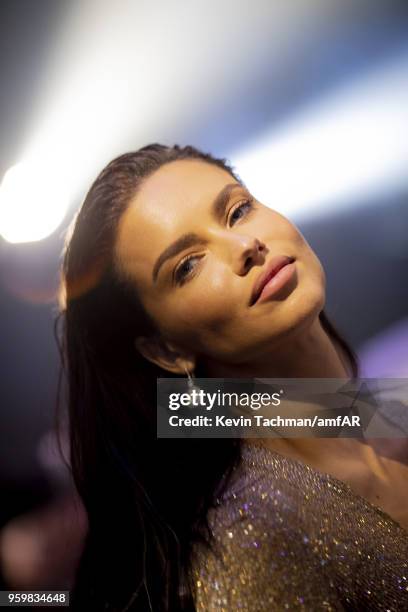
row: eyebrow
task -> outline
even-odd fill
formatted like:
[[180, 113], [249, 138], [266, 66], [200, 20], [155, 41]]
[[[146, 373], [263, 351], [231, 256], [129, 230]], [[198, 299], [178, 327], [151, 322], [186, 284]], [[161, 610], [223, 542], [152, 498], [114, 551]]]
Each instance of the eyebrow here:
[[[195, 245], [203, 245], [207, 244], [207, 240], [194, 233], [185, 233], [162, 252], [155, 262], [152, 275], [154, 284], [156, 282], [160, 269], [167, 260], [172, 258], [188, 248]], [[224, 216], [226, 206], [230, 198], [232, 191], [238, 188], [246, 190], [245, 186], [240, 183], [230, 183], [225, 185], [212, 202], [211, 209], [212, 216], [218, 221], [222, 220]]]

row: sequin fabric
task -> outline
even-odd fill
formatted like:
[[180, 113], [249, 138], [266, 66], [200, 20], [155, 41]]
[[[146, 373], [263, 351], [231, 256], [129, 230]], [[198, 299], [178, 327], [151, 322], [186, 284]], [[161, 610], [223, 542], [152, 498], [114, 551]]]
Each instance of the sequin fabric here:
[[193, 566], [196, 610], [210, 612], [252, 612], [290, 610], [326, 611], [355, 610], [408, 611], [408, 532], [380, 509], [353, 492], [348, 485], [329, 475], [263, 447], [242, 443], [242, 462], [235, 471], [225, 493], [208, 515], [215, 542], [210, 551], [202, 545], [196, 545]]

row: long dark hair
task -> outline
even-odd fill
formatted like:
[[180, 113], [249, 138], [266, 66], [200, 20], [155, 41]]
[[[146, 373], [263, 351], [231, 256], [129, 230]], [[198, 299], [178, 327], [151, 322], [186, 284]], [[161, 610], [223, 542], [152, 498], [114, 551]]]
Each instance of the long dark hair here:
[[[156, 434], [156, 378], [171, 375], [135, 351], [134, 340], [138, 335], [155, 334], [155, 327], [139, 301], [135, 288], [122, 278], [115, 267], [113, 252], [119, 220], [144, 179], [165, 164], [179, 159], [198, 159], [222, 168], [238, 181], [242, 181], [226, 159], [218, 159], [191, 146], [179, 147], [153, 144], [117, 157], [104, 168], [90, 188], [77, 216], [65, 248], [61, 274], [63, 295], [59, 317], [56, 322], [56, 335], [62, 358], [62, 370], [67, 386], [67, 424], [69, 439], [69, 463], [74, 482], [87, 512], [89, 528], [71, 597], [73, 609], [92, 611], [156, 610], [162, 612], [194, 610], [193, 591], [189, 570], [193, 544], [198, 540], [211, 545], [211, 532], [207, 523], [207, 513], [228, 482], [229, 475], [240, 459], [240, 441], [224, 439], [204, 440], [158, 440]], [[359, 373], [356, 356], [322, 310], [320, 317], [323, 326], [344, 353], [354, 377]], [[206, 376], [198, 363], [196, 377]]]

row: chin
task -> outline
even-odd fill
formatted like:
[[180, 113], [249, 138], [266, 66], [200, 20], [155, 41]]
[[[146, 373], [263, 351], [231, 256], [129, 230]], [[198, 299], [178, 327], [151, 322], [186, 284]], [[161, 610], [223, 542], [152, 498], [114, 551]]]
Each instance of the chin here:
[[299, 286], [299, 291], [294, 291], [287, 301], [286, 306], [286, 326], [289, 331], [301, 330], [310, 325], [318, 318], [320, 313], [324, 308], [326, 299], [325, 290], [319, 283], [311, 283], [301, 291]]

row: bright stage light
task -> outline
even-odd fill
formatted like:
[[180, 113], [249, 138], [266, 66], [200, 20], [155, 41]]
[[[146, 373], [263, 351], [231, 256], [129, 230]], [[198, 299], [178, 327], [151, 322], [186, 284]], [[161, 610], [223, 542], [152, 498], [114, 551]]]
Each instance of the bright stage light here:
[[16, 164], [7, 171], [0, 187], [0, 233], [7, 242], [16, 243], [39, 241], [48, 236], [60, 225], [68, 209], [69, 201], [66, 185], [61, 175], [50, 164], [29, 161]]
[[402, 60], [375, 71], [364, 78], [345, 86], [310, 106], [284, 124], [251, 143], [250, 147], [229, 155], [239, 175], [260, 201], [285, 214], [302, 217], [325, 213], [333, 209], [340, 210], [367, 202], [378, 196], [408, 188], [408, 59], [406, 55]]

